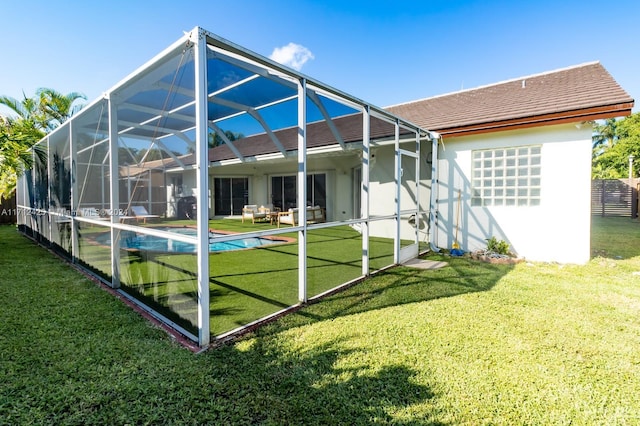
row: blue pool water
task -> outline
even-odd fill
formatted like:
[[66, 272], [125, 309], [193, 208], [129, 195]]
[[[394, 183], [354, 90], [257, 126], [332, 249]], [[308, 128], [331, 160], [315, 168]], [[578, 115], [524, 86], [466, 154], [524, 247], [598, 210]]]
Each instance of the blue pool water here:
[[[134, 249], [158, 252], [179, 253], [196, 253], [196, 245], [190, 243], [149, 235], [141, 234], [131, 231], [122, 231], [121, 236], [120, 247], [124, 249]], [[286, 242], [284, 240], [256, 237], [238, 239], [233, 241], [219, 242], [214, 241], [215, 237], [227, 234], [209, 232], [209, 251], [214, 252], [231, 251], [252, 248]], [[155, 229], [186, 235], [196, 236], [196, 230], [192, 228], [180, 228], [167, 227]], [[110, 232], [106, 232], [96, 237], [97, 242], [101, 244], [110, 245]]]

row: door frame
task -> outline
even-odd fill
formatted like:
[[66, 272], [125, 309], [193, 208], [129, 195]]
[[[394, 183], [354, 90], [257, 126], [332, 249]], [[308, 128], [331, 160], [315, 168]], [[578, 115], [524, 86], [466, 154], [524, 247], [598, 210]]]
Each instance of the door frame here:
[[[396, 264], [401, 264], [409, 260], [417, 257], [419, 253], [419, 241], [417, 225], [419, 214], [419, 175], [420, 171], [419, 166], [420, 157], [419, 152], [413, 152], [401, 149], [397, 149], [395, 177], [397, 183], [396, 190], [396, 225], [394, 258]], [[403, 181], [404, 175], [402, 166], [403, 162], [403, 157], [413, 158], [415, 165], [415, 189], [415, 199], [408, 203], [406, 198], [402, 196]], [[413, 228], [413, 243], [402, 247], [401, 240], [401, 231], [403, 227], [403, 217], [407, 217], [407, 224]], [[410, 217], [414, 218], [412, 224]]]

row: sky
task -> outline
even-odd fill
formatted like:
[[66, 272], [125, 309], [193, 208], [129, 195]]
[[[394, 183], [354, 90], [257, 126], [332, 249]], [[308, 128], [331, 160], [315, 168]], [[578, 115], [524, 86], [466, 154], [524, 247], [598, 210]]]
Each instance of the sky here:
[[287, 64], [315, 79], [377, 106], [383, 107], [599, 60], [633, 99], [640, 100], [640, 1], [592, 2], [582, 0], [456, 1], [268, 0], [214, 0], [164, 1], [117, 0], [103, 1], [0, 0], [0, 44], [0, 94], [20, 99], [33, 96], [39, 87], [48, 87], [63, 93], [80, 92], [93, 101], [193, 28], [199, 26], [247, 49]]

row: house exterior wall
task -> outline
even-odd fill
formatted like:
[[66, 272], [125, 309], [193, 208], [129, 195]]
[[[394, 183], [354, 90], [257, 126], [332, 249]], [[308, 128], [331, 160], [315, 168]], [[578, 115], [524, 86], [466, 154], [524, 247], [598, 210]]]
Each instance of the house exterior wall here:
[[[370, 204], [370, 213], [371, 217], [396, 214], [395, 152], [394, 145], [387, 145], [372, 149], [373, 158], [371, 163], [370, 178], [371, 195]], [[427, 141], [421, 144], [420, 159], [420, 177], [419, 192], [417, 196], [420, 207], [420, 217], [417, 221], [420, 241], [428, 241], [428, 217], [431, 187], [431, 143]], [[371, 222], [370, 235], [378, 237], [394, 238], [395, 228], [391, 226], [389, 221]], [[416, 200], [414, 184], [416, 182], [412, 179], [408, 186], [401, 186], [401, 200]], [[407, 240], [412, 240], [415, 232], [413, 226], [401, 226], [401, 233], [400, 238]], [[400, 146], [408, 150], [409, 147]]]
[[196, 169], [190, 169], [183, 172], [182, 182], [183, 190], [183, 196], [197, 196]]
[[[326, 213], [328, 221], [336, 221], [354, 218], [353, 205], [353, 193], [352, 170], [360, 164], [360, 158], [355, 154], [348, 154], [340, 156], [310, 156], [307, 161], [307, 174], [322, 173], [326, 175]], [[296, 175], [298, 165], [296, 161], [281, 161], [283, 162], [239, 164], [210, 168], [210, 187], [213, 187], [213, 177], [248, 177], [249, 189], [249, 204], [267, 205], [272, 203], [271, 176], [291, 176]], [[183, 174], [184, 182], [189, 182], [189, 170]], [[211, 200], [210, 216], [213, 217], [214, 206]]]
[[[354, 197], [362, 195], [354, 183], [353, 169], [361, 166], [361, 160], [357, 153], [348, 153], [343, 155], [309, 156], [307, 163], [307, 174], [322, 173], [326, 174], [326, 221], [338, 221], [359, 218], [361, 213], [354, 211]], [[297, 161], [283, 161], [281, 162], [257, 162], [216, 167], [210, 168], [210, 189], [213, 188], [213, 177], [248, 177], [249, 204], [266, 205], [271, 204], [271, 176], [296, 175]], [[393, 143], [373, 148], [370, 175], [370, 216], [388, 216], [396, 214], [395, 149]], [[422, 142], [420, 157], [420, 181], [418, 198], [421, 212], [418, 224], [420, 241], [428, 241], [429, 211], [431, 184], [431, 142]], [[371, 222], [370, 234], [375, 237], [393, 238], [396, 229], [391, 220]], [[182, 171], [183, 186], [186, 195], [195, 190], [195, 170]], [[415, 179], [401, 188], [402, 200], [415, 200]], [[405, 240], [413, 240], [415, 228], [404, 223], [401, 227], [401, 238]], [[210, 219], [215, 211], [214, 200], [210, 196]], [[413, 142], [408, 144], [401, 144], [401, 148], [409, 150], [415, 146]]]
[[[472, 251], [486, 247], [486, 240], [492, 236], [507, 241], [515, 253], [529, 260], [568, 263], [586, 263], [590, 257], [590, 187], [592, 126], [578, 123], [454, 138], [445, 139], [445, 149], [439, 148], [438, 222], [435, 244], [450, 249], [454, 241], [458, 214], [458, 189], [462, 190], [458, 237], [458, 242], [463, 250]], [[472, 182], [472, 154], [474, 150], [532, 146], [541, 146], [541, 189], [539, 205], [523, 207], [513, 206], [471, 206]]]

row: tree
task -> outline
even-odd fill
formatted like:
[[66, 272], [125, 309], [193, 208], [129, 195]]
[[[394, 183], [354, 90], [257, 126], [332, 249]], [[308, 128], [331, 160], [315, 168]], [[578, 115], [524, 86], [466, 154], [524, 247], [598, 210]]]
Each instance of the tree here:
[[[213, 133], [209, 133], [208, 144], [209, 148], [217, 147], [225, 143], [222, 137], [216, 132], [211, 132]], [[225, 130], [224, 133], [227, 139], [232, 142], [242, 138], [245, 136], [241, 133], [237, 133], [229, 130]]]
[[[0, 96], [0, 104], [4, 105], [13, 111], [15, 117], [0, 116], [0, 200], [11, 195], [15, 188], [18, 177], [27, 169], [31, 167], [32, 156], [31, 149], [47, 133], [59, 126], [67, 120], [83, 106], [75, 104], [78, 99], [86, 99], [85, 95], [75, 92], [64, 95], [52, 89], [46, 88], [37, 89], [36, 96], [29, 98], [23, 93], [23, 101], [7, 96]], [[36, 155], [43, 157], [44, 153], [40, 147], [35, 149]]]
[[53, 89], [47, 88], [38, 88], [34, 97], [28, 98], [23, 92], [23, 100], [21, 101], [9, 96], [0, 96], [0, 104], [6, 106], [12, 110], [16, 116], [13, 122], [27, 121], [32, 122], [36, 128], [40, 129], [46, 132], [53, 130], [66, 121], [75, 113], [83, 107], [75, 102], [80, 99], [87, 99], [84, 95], [78, 92], [72, 92], [65, 95]]
[[48, 129], [52, 130], [59, 126], [70, 118], [81, 109], [83, 105], [76, 104], [76, 101], [80, 99], [87, 100], [84, 94], [77, 92], [72, 92], [65, 95], [50, 88], [40, 88], [36, 93], [39, 98], [39, 108], [44, 116]]
[[[625, 178], [629, 176], [629, 156], [633, 155], [636, 159], [640, 159], [640, 113], [635, 113], [621, 120], [608, 119], [603, 125], [597, 125], [593, 128], [596, 132], [593, 139], [594, 143], [592, 165], [592, 177], [600, 179]], [[638, 176], [637, 169], [634, 175]]]
[[[43, 129], [46, 127], [46, 121], [39, 106], [39, 97], [28, 98], [23, 94], [24, 99], [21, 101], [9, 96], [0, 96], [0, 105], [4, 105], [13, 111], [16, 116], [11, 120], [10, 124], [14, 122], [28, 122], [32, 123], [34, 128]], [[12, 117], [7, 116], [3, 117], [8, 119]]]
[[598, 148], [602, 149], [602, 147], [606, 148], [610, 148], [614, 145], [618, 138], [617, 131], [617, 125], [618, 121], [614, 118], [604, 120], [606, 121], [602, 124], [599, 124], [593, 121], [594, 129], [594, 134], [592, 138], [592, 148], [594, 149]]
[[[33, 161], [33, 156], [32, 149], [34, 142], [40, 140], [45, 134], [42, 130], [35, 128], [33, 121], [19, 120], [15, 120], [5, 117], [0, 117], [0, 200], [10, 197], [14, 191], [17, 183], [17, 179], [26, 169], [31, 168]], [[43, 159], [46, 154], [42, 148], [37, 147], [34, 152]]]

